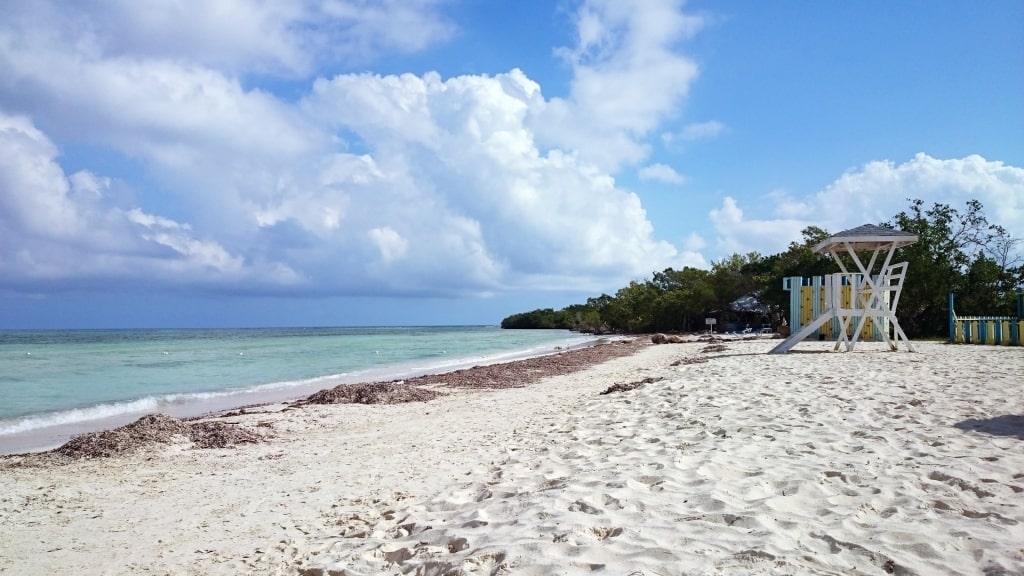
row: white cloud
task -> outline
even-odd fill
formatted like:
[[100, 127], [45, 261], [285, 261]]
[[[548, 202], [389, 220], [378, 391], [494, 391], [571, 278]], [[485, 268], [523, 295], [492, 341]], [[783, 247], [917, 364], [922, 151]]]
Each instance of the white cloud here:
[[683, 249], [690, 252], [699, 253], [706, 248], [707, 244], [705, 239], [699, 234], [695, 232], [690, 232], [685, 239], [683, 245]]
[[532, 124], [542, 146], [552, 146], [578, 151], [582, 159], [609, 170], [643, 161], [649, 152], [643, 139], [666, 119], [674, 115], [698, 74], [697, 65], [674, 50], [677, 45], [697, 32], [703, 24], [702, 19], [682, 13], [680, 0], [651, 3], [640, 0], [591, 0], [582, 3], [576, 15], [578, 32], [577, 44], [558, 51], [574, 70], [570, 96], [565, 100], [554, 98]]
[[683, 184], [686, 178], [671, 167], [660, 163], [656, 163], [644, 167], [639, 170], [638, 174], [641, 180], [649, 180], [658, 181], [670, 184]]
[[[410, 240], [407, 262], [421, 274], [435, 276], [434, 269], [450, 270], [455, 262], [464, 262], [468, 268], [454, 273], [489, 288], [512, 282], [535, 283], [547, 278], [554, 287], [570, 278], [629, 275], [675, 257], [675, 249], [666, 243], [653, 241], [651, 227], [636, 195], [617, 189], [611, 176], [571, 154], [554, 149], [543, 155], [525, 121], [545, 104], [535, 83], [518, 70], [492, 77], [466, 76], [444, 80], [437, 75], [413, 76], [344, 75], [318, 82], [311, 97], [302, 103], [303, 108], [329, 125], [355, 132], [362, 142], [373, 149], [374, 180], [371, 184], [338, 183], [352, 192], [352, 212], [374, 228], [385, 227]], [[460, 231], [460, 240], [451, 236], [452, 231]], [[430, 240], [440, 233], [442, 241]]]
[[[779, 219], [752, 219], [747, 217], [734, 198], [726, 196], [723, 200], [721, 208], [712, 210], [709, 214], [709, 218], [717, 233], [716, 250], [723, 255], [738, 253], [758, 252], [765, 255], [781, 251], [789, 242], [800, 238], [800, 232], [806, 225], [797, 220]], [[768, 248], [773, 246], [782, 246], [779, 248]]]
[[285, 267], [275, 267], [271, 273], [245, 264], [241, 257], [230, 253], [215, 241], [197, 238], [188, 225], [134, 208], [124, 209], [113, 204], [107, 194], [110, 180], [84, 171], [67, 176], [57, 162], [57, 151], [52, 142], [27, 119], [0, 113], [0, 247], [0, 275], [11, 285], [29, 285], [36, 280], [77, 282], [85, 280], [105, 279], [114, 281], [179, 283], [226, 284], [256, 277], [268, 285], [296, 282], [295, 274]]
[[907, 199], [923, 199], [929, 207], [934, 202], [945, 203], [962, 210], [967, 200], [978, 199], [984, 206], [986, 215], [991, 222], [1002, 225], [1016, 237], [1024, 238], [1024, 168], [1011, 166], [998, 161], [989, 161], [977, 154], [958, 159], [937, 159], [920, 152], [913, 159], [898, 165], [889, 161], [870, 162], [858, 170], [849, 171], [816, 195], [815, 201], [824, 209], [830, 220], [842, 221], [845, 213], [861, 214], [865, 217], [876, 216], [875, 220], [886, 219], [907, 208]]
[[403, 258], [408, 250], [408, 241], [390, 227], [372, 228], [368, 234], [370, 238], [376, 245], [380, 253], [380, 257], [384, 264], [389, 264], [394, 261]]
[[39, 46], [72, 43], [76, 51], [87, 60], [187, 61], [195, 65], [223, 70], [232, 75], [251, 73], [309, 76], [319, 64], [347, 61], [365, 62], [382, 53], [415, 51], [452, 37], [456, 28], [438, 13], [436, 0], [379, 0], [372, 3], [356, 0], [262, 2], [251, 0], [228, 0], [194, 3], [168, 2], [138, 2], [131, 0], [84, 0], [76, 3], [38, 0], [31, 2], [4, 3], [6, 26], [0, 24], [0, 34], [26, 38]]
[[667, 133], [663, 135], [663, 139], [667, 144], [677, 140], [686, 141], [695, 141], [715, 138], [725, 130], [725, 126], [721, 123], [717, 121], [709, 121], [707, 122], [690, 124], [686, 126], [678, 133]]
[[[47, 3], [21, 8], [0, 30], [0, 107], [25, 115], [4, 117], [20, 127], [0, 178], [18, 181], [3, 194], [8, 281], [29, 281], [46, 270], [59, 270], [57, 278], [129, 279], [225, 286], [244, 280], [247, 289], [273, 291], [284, 285], [322, 293], [387, 293], [477, 294], [517, 288], [600, 290], [668, 266], [702, 259], [657, 239], [638, 196], [615, 185], [615, 169], [639, 163], [647, 155], [643, 139], [675, 111], [696, 74], [696, 66], [672, 50], [701, 25], [678, 10], [679, 3], [586, 2], [580, 9], [581, 33], [577, 47], [566, 54], [575, 74], [569, 99], [547, 100], [538, 84], [519, 69], [487, 76], [341, 74], [313, 79], [303, 97], [286, 99], [246, 86], [245, 74], [303, 75], [320, 57], [317, 36], [297, 38], [292, 32], [315, 13], [326, 33], [352, 39], [340, 49], [355, 53], [378, 41], [393, 50], [415, 50], [451, 32], [426, 0], [394, 12], [400, 25], [384, 24], [384, 12], [347, 2], [311, 6], [253, 6], [238, 1], [239, 29], [218, 31], [175, 14], [175, 5], [162, 5], [151, 14], [131, 3], [77, 4], [64, 15]], [[134, 161], [147, 178], [118, 184], [133, 189], [132, 198], [115, 198], [110, 189], [121, 175], [78, 172], [66, 177], [52, 140], [84, 143]], [[647, 173], [673, 182], [681, 177], [670, 168], [654, 166]], [[176, 44], [152, 24], [155, 17], [186, 41]], [[213, 23], [221, 22], [220, 6], [200, 7]], [[387, 26], [394, 39], [359, 40]], [[402, 36], [402, 29], [425, 26], [417, 37]], [[30, 229], [46, 246], [20, 236]]]
[[69, 193], [71, 189], [62, 170], [53, 160], [57, 153], [56, 147], [27, 118], [0, 114], [0, 207], [5, 226], [28, 237], [55, 239], [75, 237], [85, 228], [81, 217]]
[[779, 191], [773, 191], [753, 205], [763, 208], [761, 218], [749, 218], [736, 200], [730, 197], [724, 199], [721, 207], [709, 214], [718, 236], [717, 249], [722, 253], [758, 251], [766, 255], [784, 250], [789, 242], [800, 239], [799, 231], [812, 224], [833, 233], [867, 223], [875, 224], [891, 220], [897, 213], [907, 210], [910, 199], [921, 199], [928, 208], [935, 203], [944, 203], [962, 212], [968, 200], [975, 199], [981, 202], [989, 222], [1003, 226], [1014, 238], [1024, 238], [1024, 169], [974, 155], [958, 159], [937, 159], [921, 153], [900, 165], [889, 161], [874, 161], [846, 173], [820, 191], [806, 197], [796, 198]]

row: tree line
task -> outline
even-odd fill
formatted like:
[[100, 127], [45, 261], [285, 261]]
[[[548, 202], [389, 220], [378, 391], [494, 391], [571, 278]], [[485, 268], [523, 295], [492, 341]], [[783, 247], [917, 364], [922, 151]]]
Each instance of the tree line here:
[[[776, 326], [789, 315], [789, 293], [783, 289], [783, 277], [812, 277], [839, 271], [829, 256], [813, 253], [813, 247], [832, 235], [826, 230], [813, 226], [803, 229], [801, 242], [792, 242], [784, 252], [767, 256], [758, 253], [736, 254], [712, 264], [710, 270], [685, 267], [681, 270], [668, 268], [641, 282], [633, 281], [612, 295], [604, 294], [559, 310], [549, 308], [514, 314], [502, 320], [502, 328], [548, 328], [593, 333], [695, 332], [706, 329], [705, 318], [714, 317], [722, 324], [766, 323]], [[918, 235], [919, 242], [900, 249], [893, 261], [908, 261], [909, 267], [896, 315], [909, 338], [946, 337], [948, 330], [948, 294], [956, 293], [956, 310], [963, 315], [1016, 315], [1015, 290], [1024, 284], [1024, 245], [1001, 226], [989, 223], [979, 201], [970, 199], [962, 210], [938, 202], [927, 208], [922, 200], [909, 200], [909, 207], [880, 225]], [[757, 306], [737, 306], [737, 301], [744, 298]]]

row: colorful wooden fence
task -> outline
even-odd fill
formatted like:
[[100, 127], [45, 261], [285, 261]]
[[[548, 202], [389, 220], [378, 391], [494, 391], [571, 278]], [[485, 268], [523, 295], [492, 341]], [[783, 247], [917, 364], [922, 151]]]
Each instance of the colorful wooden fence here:
[[[820, 315], [826, 308], [826, 295], [823, 276], [809, 278], [799, 277], [783, 278], [783, 289], [790, 292], [790, 314], [789, 319], [790, 331], [794, 333]], [[839, 319], [832, 319], [809, 337], [833, 341], [838, 338], [841, 327]], [[861, 331], [859, 341], [883, 341], [882, 335], [877, 328], [873, 319], [868, 317]], [[852, 288], [845, 280], [840, 297], [840, 302], [843, 307], [852, 307]], [[851, 338], [855, 323], [847, 331], [847, 336]], [[883, 329], [888, 329], [888, 320], [886, 320]]]
[[955, 313], [954, 302], [954, 294], [950, 293], [949, 298], [949, 335], [951, 343], [962, 343], [996, 345], [1017, 346], [1024, 345], [1022, 337], [1024, 333], [1024, 289], [1017, 289], [1017, 317], [979, 316], [959, 316]]

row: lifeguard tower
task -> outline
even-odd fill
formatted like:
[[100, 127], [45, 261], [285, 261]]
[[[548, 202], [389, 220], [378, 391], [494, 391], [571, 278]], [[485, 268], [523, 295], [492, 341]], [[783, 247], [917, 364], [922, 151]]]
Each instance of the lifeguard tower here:
[[[840, 328], [834, 349], [837, 352], [842, 344], [847, 351], [853, 351], [868, 317], [880, 328], [881, 336], [893, 351], [897, 350], [901, 338], [909, 351], [915, 351], [895, 315], [907, 270], [908, 262], [890, 263], [897, 249], [916, 243], [918, 239], [916, 235], [893, 229], [867, 224], [834, 235], [815, 246], [813, 252], [819, 254], [828, 254], [842, 271], [824, 277], [824, 305], [820, 314], [770, 351], [774, 354], [786, 353], [829, 321], [838, 320]], [[839, 255], [845, 252], [857, 268], [856, 272], [849, 272]], [[862, 262], [859, 253], [872, 254], [866, 265]], [[843, 285], [850, 287], [849, 297], [842, 297]], [[873, 269], [881, 259], [881, 267], [877, 275], [872, 275]], [[857, 324], [851, 335], [848, 329], [855, 319]], [[892, 329], [892, 339], [889, 335], [889, 325]]]

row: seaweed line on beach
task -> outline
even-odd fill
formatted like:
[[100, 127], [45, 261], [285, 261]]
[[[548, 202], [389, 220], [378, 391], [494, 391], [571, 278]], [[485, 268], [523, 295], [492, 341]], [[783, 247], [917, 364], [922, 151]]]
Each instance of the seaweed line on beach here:
[[439, 385], [457, 388], [482, 389], [494, 389], [524, 387], [549, 377], [568, 374], [611, 359], [632, 354], [647, 343], [638, 338], [633, 339], [606, 342], [587, 347], [507, 363], [479, 366], [436, 375], [428, 375], [406, 380], [407, 383], [419, 385]]
[[338, 385], [334, 388], [322, 390], [291, 404], [294, 408], [306, 405], [347, 403], [370, 404], [392, 404], [410, 402], [427, 401], [443, 395], [435, 387], [444, 387], [464, 389], [495, 389], [524, 387], [548, 377], [571, 373], [606, 360], [634, 353], [643, 342], [637, 339], [625, 341], [614, 341], [557, 353], [505, 363], [477, 366], [445, 373], [426, 375], [397, 381]]

